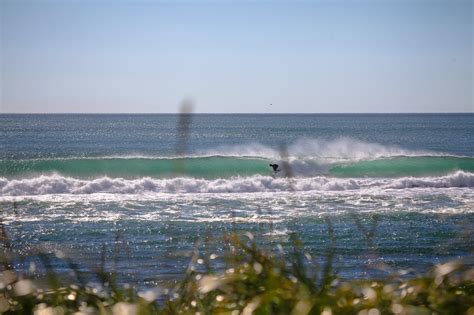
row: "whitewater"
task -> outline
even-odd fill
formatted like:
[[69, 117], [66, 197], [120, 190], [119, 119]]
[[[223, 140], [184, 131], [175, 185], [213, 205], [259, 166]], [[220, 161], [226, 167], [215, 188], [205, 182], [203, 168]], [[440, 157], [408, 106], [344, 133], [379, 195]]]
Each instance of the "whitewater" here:
[[84, 180], [58, 175], [47, 176], [43, 175], [31, 179], [11, 180], [0, 178], [0, 188], [1, 196], [18, 196], [68, 194], [91, 194], [98, 193], [121, 194], [160, 193], [235, 193], [301, 191], [322, 191], [361, 190], [378, 188], [379, 190], [394, 189], [423, 188], [448, 188], [463, 187], [470, 188], [474, 187], [474, 173], [469, 173], [458, 171], [451, 175], [436, 177], [405, 177], [394, 179], [346, 179], [323, 177], [315, 177], [299, 179], [283, 178], [275, 178], [268, 176], [234, 177], [235, 178], [209, 180], [181, 177], [170, 179], [155, 179], [148, 177], [132, 180], [104, 177], [91, 180]]

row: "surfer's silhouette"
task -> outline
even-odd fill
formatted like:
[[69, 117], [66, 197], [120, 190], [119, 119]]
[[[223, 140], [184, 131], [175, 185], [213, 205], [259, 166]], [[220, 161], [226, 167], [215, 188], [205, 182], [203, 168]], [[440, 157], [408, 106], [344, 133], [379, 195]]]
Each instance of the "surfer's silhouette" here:
[[269, 164], [270, 168], [271, 166], [273, 170], [275, 172], [281, 171], [278, 169], [279, 165], [277, 164]]

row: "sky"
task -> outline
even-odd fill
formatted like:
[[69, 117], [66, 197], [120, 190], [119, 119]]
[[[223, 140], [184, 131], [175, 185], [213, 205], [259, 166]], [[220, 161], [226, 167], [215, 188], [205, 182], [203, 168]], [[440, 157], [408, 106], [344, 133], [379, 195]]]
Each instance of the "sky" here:
[[146, 1], [78, 0], [50, 1], [0, 0], [0, 113], [176, 113], [183, 99], [192, 100], [195, 112], [208, 113], [297, 113], [474, 112], [473, 80], [474, 66], [474, 0], [453, 0], [293, 1]]

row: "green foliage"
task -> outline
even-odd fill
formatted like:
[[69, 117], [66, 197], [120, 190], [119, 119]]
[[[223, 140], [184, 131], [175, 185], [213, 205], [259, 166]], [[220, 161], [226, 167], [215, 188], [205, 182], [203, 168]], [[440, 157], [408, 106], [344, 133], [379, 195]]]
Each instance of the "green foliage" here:
[[[474, 314], [474, 269], [456, 262], [439, 265], [426, 275], [404, 280], [399, 274], [390, 275], [386, 279], [341, 281], [331, 265], [332, 255], [330, 248], [325, 255], [326, 263], [320, 272], [315, 272], [316, 266], [309, 255], [305, 254], [297, 238], [293, 236], [293, 251], [288, 255], [269, 253], [259, 248], [250, 232], [241, 237], [235, 234], [223, 240], [228, 249], [222, 259], [225, 263], [225, 270], [214, 272], [213, 267], [215, 255], [205, 256], [196, 251], [182, 280], [168, 290], [161, 288], [151, 289], [146, 292], [139, 292], [131, 287], [121, 287], [117, 285], [116, 276], [103, 270], [96, 271], [95, 275], [101, 282], [101, 288], [87, 287], [76, 265], [64, 258], [77, 278], [73, 280], [61, 279], [51, 267], [47, 255], [37, 254], [46, 271], [43, 278], [29, 279], [19, 275], [10, 268], [4, 268], [0, 281], [0, 313], [43, 314], [65, 314], [78, 312], [82, 314], [292, 314], [368, 314]], [[9, 266], [7, 261], [3, 266]]]

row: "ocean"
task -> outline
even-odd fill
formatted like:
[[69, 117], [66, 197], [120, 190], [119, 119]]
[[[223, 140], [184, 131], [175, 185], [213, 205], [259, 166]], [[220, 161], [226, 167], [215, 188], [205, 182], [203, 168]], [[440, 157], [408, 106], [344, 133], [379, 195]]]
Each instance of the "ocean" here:
[[[61, 258], [68, 257], [84, 271], [96, 270], [103, 256], [107, 270], [117, 270], [120, 281], [146, 286], [179, 279], [189, 264], [193, 252], [204, 249], [219, 261], [225, 251], [222, 237], [234, 231], [251, 233], [263, 247], [283, 256], [292, 250], [291, 236], [296, 235], [315, 266], [324, 263], [329, 249], [335, 254], [334, 266], [343, 278], [362, 278], [399, 270], [407, 270], [414, 273], [428, 271], [434, 264], [461, 259], [472, 266], [474, 218], [474, 114], [187, 114], [42, 114], [34, 115], [0, 114], [0, 200], [2, 224], [14, 250], [23, 258], [15, 261], [17, 269], [29, 270], [32, 262], [29, 253], [39, 251], [54, 254], [53, 266], [59, 273], [70, 270]], [[278, 163], [280, 171], [275, 173], [268, 164]]]

